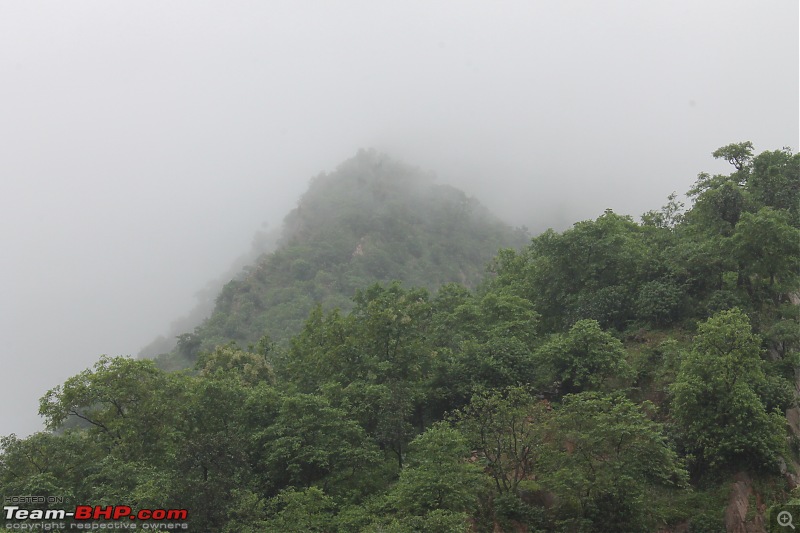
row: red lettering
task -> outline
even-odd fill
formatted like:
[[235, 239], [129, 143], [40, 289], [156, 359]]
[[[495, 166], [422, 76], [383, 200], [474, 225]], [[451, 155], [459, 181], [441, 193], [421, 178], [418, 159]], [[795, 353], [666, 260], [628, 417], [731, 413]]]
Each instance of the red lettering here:
[[113, 520], [118, 520], [123, 517], [130, 515], [131, 511], [131, 508], [127, 506], [118, 506], [114, 508]]
[[109, 519], [113, 516], [113, 512], [114, 508], [111, 506], [106, 506], [104, 509], [99, 506], [95, 506], [93, 518], [96, 519], [102, 518]]
[[188, 516], [188, 512], [186, 509], [174, 510], [174, 509], [168, 511], [167, 515], [167, 519], [182, 520], [186, 520]]
[[74, 520], [119, 520], [127, 517], [133, 520], [186, 520], [189, 512], [185, 509], [172, 509], [168, 510], [162, 509], [143, 509], [134, 514], [132, 508], [124, 505], [118, 506], [97, 506], [79, 505], [75, 507], [74, 516]]

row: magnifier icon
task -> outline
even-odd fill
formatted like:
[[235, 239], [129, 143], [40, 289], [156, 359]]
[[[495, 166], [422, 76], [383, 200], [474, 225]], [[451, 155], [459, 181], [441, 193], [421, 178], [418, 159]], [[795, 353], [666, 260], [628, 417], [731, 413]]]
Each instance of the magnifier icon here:
[[796, 527], [792, 524], [793, 520], [792, 514], [788, 511], [785, 510], [778, 513], [777, 518], [778, 525], [785, 527], [791, 527], [794, 531]]

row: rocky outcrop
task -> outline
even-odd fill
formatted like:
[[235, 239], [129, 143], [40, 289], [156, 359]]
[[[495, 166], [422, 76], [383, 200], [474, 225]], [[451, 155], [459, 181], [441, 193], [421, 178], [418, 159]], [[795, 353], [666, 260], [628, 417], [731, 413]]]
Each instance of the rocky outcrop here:
[[753, 491], [752, 482], [747, 473], [741, 472], [736, 474], [729, 499], [724, 515], [726, 532], [731, 533], [766, 533], [765, 513], [767, 507], [760, 495]]
[[[785, 459], [781, 459], [780, 470], [781, 474], [787, 479], [790, 490], [800, 486], [800, 465], [792, 458], [787, 466]], [[786, 410], [786, 417], [792, 438], [800, 440], [800, 407], [794, 407]]]

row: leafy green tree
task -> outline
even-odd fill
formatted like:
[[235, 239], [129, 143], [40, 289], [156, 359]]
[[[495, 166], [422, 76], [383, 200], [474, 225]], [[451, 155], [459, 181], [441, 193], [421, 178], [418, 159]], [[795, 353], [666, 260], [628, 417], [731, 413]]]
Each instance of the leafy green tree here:
[[689, 190], [689, 195], [694, 198], [694, 205], [687, 215], [689, 221], [708, 232], [729, 236], [738, 222], [742, 214], [749, 206], [749, 198], [747, 192], [740, 183], [738, 177], [721, 175], [712, 176], [701, 172], [693, 188]]
[[472, 312], [466, 317], [462, 310], [466, 308], [471, 309], [475, 307], [474, 302], [475, 296], [472, 291], [461, 285], [454, 283], [449, 283], [440, 287], [431, 303], [431, 313], [428, 333], [433, 345], [438, 349], [448, 349], [452, 351], [458, 350], [460, 345], [465, 339], [469, 338], [466, 330], [474, 326], [464, 321], [469, 318], [475, 318]]
[[646, 282], [642, 284], [639, 289], [635, 303], [636, 317], [657, 326], [665, 326], [673, 322], [680, 316], [681, 308], [684, 307], [685, 292], [682, 286], [670, 279], [664, 279]]
[[[173, 406], [180, 403], [185, 390], [182, 383], [180, 374], [170, 375], [159, 370], [152, 361], [118, 357], [112, 358], [104, 356], [94, 365], [93, 370], [86, 370], [70, 378], [63, 384], [47, 392], [40, 402], [40, 414], [45, 417], [47, 427], [55, 431], [70, 417], [76, 417], [90, 426], [89, 430], [99, 444], [120, 457], [125, 457], [131, 460], [146, 459], [156, 465], [168, 463], [171, 459], [177, 435], [185, 420]], [[149, 435], [146, 440], [141, 435]]]
[[506, 287], [494, 290], [489, 290], [479, 299], [475, 299], [457, 308], [455, 313], [471, 337], [481, 341], [499, 338], [515, 338], [530, 350], [536, 342], [539, 318], [531, 302], [515, 294]]
[[[679, 284], [685, 292], [686, 306], [689, 310], [688, 316], [706, 318], [720, 307], [712, 301], [724, 294], [733, 304], [726, 304], [721, 308], [729, 308], [740, 303], [740, 297], [729, 291], [736, 291], [735, 280], [733, 286], [727, 286], [726, 277], [729, 272], [736, 273], [737, 263], [731, 256], [727, 238], [721, 237], [719, 233], [706, 232], [699, 222], [694, 220], [682, 228], [680, 237], [672, 248], [668, 250], [668, 254], [665, 259], [671, 274], [671, 282]], [[708, 309], [712, 310], [709, 314]]]
[[188, 421], [180, 437], [173, 470], [179, 477], [169, 495], [179, 506], [192, 509], [194, 518], [209, 530], [220, 530], [226, 522], [229, 507], [235, 505], [234, 495], [238, 489], [248, 486], [252, 479], [248, 451], [248, 432], [253, 430], [243, 420], [242, 406], [246, 404], [250, 389], [242, 383], [236, 369], [231, 369], [227, 376], [218, 371], [211, 376], [190, 379], [186, 382], [187, 393], [183, 405], [173, 407], [181, 410]]
[[[674, 449], [667, 442], [659, 424], [648, 419], [642, 408], [620, 395], [608, 396], [593, 391], [566, 396], [551, 419], [552, 436], [548, 440], [549, 448], [542, 470], [542, 483], [557, 495], [558, 502], [554, 517], [572, 531], [604, 531], [635, 532], [653, 530], [659, 518], [651, 513], [649, 497], [656, 486], [681, 487], [686, 484], [686, 472]], [[652, 404], [645, 404], [646, 409], [652, 409]]]
[[634, 318], [632, 301], [635, 297], [637, 281], [647, 274], [648, 250], [646, 231], [629, 217], [618, 215], [609, 210], [596, 220], [580, 222], [561, 234], [548, 230], [532, 240], [530, 246], [520, 254], [504, 250], [493, 265], [498, 274], [494, 285], [501, 286], [530, 301], [539, 315], [544, 331], [563, 331], [580, 319], [595, 319], [604, 327], [622, 329]]
[[535, 481], [544, 449], [545, 435], [545, 425], [549, 412], [546, 404], [536, 400], [522, 387], [512, 387], [502, 391], [486, 392], [475, 394], [470, 403], [455, 415], [457, 426], [467, 439], [470, 446], [475, 449], [491, 475], [497, 492], [518, 495], [523, 486], [529, 489], [537, 488]]
[[717, 311], [737, 307], [747, 310], [757, 330], [763, 333], [780, 320], [770, 308], [796, 289], [796, 274], [798, 259], [796, 231], [799, 225], [800, 158], [789, 150], [762, 153], [753, 157], [752, 142], [743, 142], [725, 146], [714, 152], [714, 157], [729, 161], [736, 169], [729, 175], [709, 175], [702, 172], [688, 195], [695, 200], [692, 209], [686, 213], [684, 223], [677, 228], [680, 239], [667, 260], [671, 267], [671, 277], [686, 289], [690, 308], [694, 308], [696, 318], [706, 318]]
[[360, 355], [351, 348], [352, 340], [349, 334], [351, 327], [351, 320], [342, 316], [338, 309], [326, 314], [318, 305], [310, 313], [301, 332], [292, 339], [290, 347], [283, 355], [278, 357], [275, 362], [278, 378], [301, 392], [310, 393], [318, 391], [323, 383], [330, 381], [349, 381], [348, 375], [351, 371], [350, 366], [360, 366], [361, 360]]
[[[794, 291], [798, 288], [800, 261], [800, 230], [791, 226], [788, 212], [775, 210], [769, 207], [763, 207], [755, 213], [744, 213], [731, 239], [731, 255], [738, 261], [743, 283], [746, 283], [751, 295], [760, 286], [765, 284], [775, 297], [782, 293]], [[779, 286], [776, 291], [776, 282]]]
[[318, 487], [310, 487], [300, 490], [290, 488], [280, 492], [277, 496], [271, 498], [267, 504], [267, 511], [268, 517], [263, 523], [263, 531], [274, 531], [303, 533], [308, 532], [326, 533], [334, 531], [333, 525], [336, 506], [334, 500]]
[[674, 192], [668, 196], [668, 203], [658, 211], [649, 211], [642, 216], [642, 224], [646, 226], [653, 226], [658, 228], [673, 229], [683, 222], [685, 204], [677, 199], [677, 194]]
[[748, 187], [755, 201], [761, 205], [788, 212], [792, 223], [796, 228], [800, 223], [800, 154], [792, 154], [791, 149], [785, 148], [781, 150], [763, 152], [753, 159], [750, 174], [748, 178]]
[[373, 357], [378, 381], [393, 381], [412, 382], [417, 381], [425, 370], [425, 336], [426, 326], [430, 316], [430, 308], [428, 292], [424, 289], [403, 289], [397, 281], [385, 286], [374, 284], [364, 291], [358, 291], [354, 299], [355, 307], [352, 312], [359, 327], [357, 335], [360, 341], [360, 349]]
[[472, 340], [464, 343], [454, 362], [454, 375], [455, 383], [453, 392], [457, 393], [456, 401], [459, 406], [463, 398], [469, 398], [474, 388], [501, 388], [529, 383], [535, 379], [535, 361], [530, 348], [517, 338], [511, 337], [492, 336], [483, 341]]
[[184, 360], [191, 361], [197, 357], [202, 341], [198, 335], [194, 333], [185, 333], [177, 336], [177, 355], [181, 356]]
[[303, 392], [324, 392], [334, 407], [346, 409], [379, 444], [383, 449], [392, 451], [401, 467], [406, 446], [416, 433], [423, 430], [430, 414], [428, 392], [440, 366], [427, 334], [431, 310], [426, 289], [404, 289], [397, 282], [384, 286], [375, 284], [356, 294], [354, 310], [345, 318], [335, 311], [324, 316], [320, 308], [312, 314], [302, 334], [294, 340], [287, 356], [279, 365], [288, 381]]
[[246, 489], [238, 489], [233, 492], [233, 499], [235, 503], [229, 507], [225, 524], [221, 530], [224, 533], [259, 533], [266, 530], [267, 508], [267, 500], [254, 492]]
[[348, 480], [356, 480], [365, 469], [379, 460], [378, 450], [369, 440], [361, 427], [347, 416], [343, 410], [331, 407], [323, 397], [311, 395], [299, 394], [284, 397], [274, 423], [264, 431], [269, 448], [264, 454], [262, 467], [266, 469], [275, 488], [290, 487], [307, 488], [319, 483], [325, 491], [338, 488], [338, 484], [346, 484]]
[[608, 386], [610, 380], [615, 379], [623, 382], [633, 376], [633, 370], [625, 359], [626, 353], [621, 342], [609, 333], [602, 330], [595, 320], [583, 320], [578, 322], [565, 334], [557, 334], [537, 352], [537, 358], [548, 371], [545, 376], [549, 378], [547, 382], [541, 384], [546, 387], [555, 382], [559, 393], [566, 394], [590, 390], [595, 390]]
[[[179, 476], [174, 468], [159, 467], [146, 460], [131, 460], [115, 455], [108, 454], [100, 457], [87, 474], [82, 484], [89, 490], [84, 500], [97, 505], [128, 505], [134, 508], [162, 508], [167, 505], [183, 507], [178, 501], [170, 497], [180, 490]], [[201, 513], [193, 512], [193, 518], [199, 518]]]
[[9, 495], [35, 495], [64, 497], [68, 501], [88, 500], [91, 486], [84, 480], [94, 472], [105, 451], [94, 443], [85, 432], [77, 430], [68, 430], [61, 434], [39, 432], [21, 440], [14, 434], [0, 438], [0, 494]]
[[793, 379], [794, 366], [800, 366], [800, 330], [797, 326], [800, 321], [800, 309], [789, 302], [778, 306], [776, 313], [776, 318], [764, 333], [769, 343], [771, 351], [781, 360], [790, 361], [794, 360], [795, 364], [791, 367], [791, 376]]
[[371, 499], [360, 506], [345, 509], [337, 519], [339, 531], [392, 532], [416, 531], [435, 533], [466, 533], [470, 530], [469, 521], [487, 487], [487, 479], [480, 466], [470, 458], [470, 449], [465, 438], [457, 429], [446, 423], [440, 422], [432, 426], [413, 440], [409, 448], [409, 458], [401, 470], [399, 479], [386, 494]]
[[706, 469], [757, 467], [770, 469], [775, 467], [777, 458], [783, 446], [784, 421], [780, 413], [767, 411], [764, 403], [756, 391], [767, 387], [760, 354], [761, 340], [752, 333], [748, 317], [738, 309], [720, 312], [699, 326], [691, 351], [683, 358], [678, 375], [672, 387], [672, 414], [681, 430], [687, 448], [694, 456], [694, 467], [700, 472]]
[[[753, 146], [751, 141], [729, 144], [714, 151], [712, 155], [717, 159], [724, 159], [736, 168], [737, 172], [741, 172], [746, 170], [752, 160], [752, 156]], [[741, 181], [747, 176], [743, 176], [738, 180]]]
[[454, 314], [459, 324], [454, 331], [461, 330], [461, 339], [453, 365], [454, 377], [461, 398], [467, 398], [475, 387], [500, 388], [532, 382], [535, 371], [532, 350], [536, 343], [539, 318], [530, 301], [513, 294], [506, 288], [497, 288], [488, 291], [480, 298], [473, 298], [457, 308]]
[[444, 423], [437, 423], [413, 440], [409, 448], [409, 459], [401, 472], [399, 480], [389, 495], [390, 501], [403, 513], [422, 516], [436, 510], [465, 513], [474, 509], [478, 496], [486, 487], [485, 477], [479, 465], [468, 461], [470, 452], [466, 439], [458, 430]]
[[699, 173], [697, 181], [687, 194], [694, 199], [694, 205], [687, 215], [687, 220], [697, 227], [706, 231], [729, 236], [743, 213], [752, 208], [752, 199], [747, 186], [751, 171], [753, 144], [749, 142], [735, 143], [720, 148], [711, 154], [716, 158], [728, 161], [736, 170], [730, 175], [710, 175], [706, 173]]

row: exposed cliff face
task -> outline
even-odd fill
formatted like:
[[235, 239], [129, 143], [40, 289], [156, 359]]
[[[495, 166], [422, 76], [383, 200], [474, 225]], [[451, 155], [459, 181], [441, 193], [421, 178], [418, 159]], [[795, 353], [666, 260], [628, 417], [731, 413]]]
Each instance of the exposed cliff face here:
[[[763, 498], [754, 488], [751, 478], [743, 471], [734, 476], [727, 505], [724, 512], [724, 523], [726, 533], [767, 533], [766, 524], [766, 516], [768, 507]], [[677, 524], [670, 528], [661, 529], [657, 533], [690, 533], [690, 525], [688, 521]]]
[[725, 510], [725, 525], [727, 533], [766, 533], [766, 516], [767, 506], [760, 494], [754, 491], [752, 480], [745, 472], [739, 472], [734, 478], [728, 505]]

